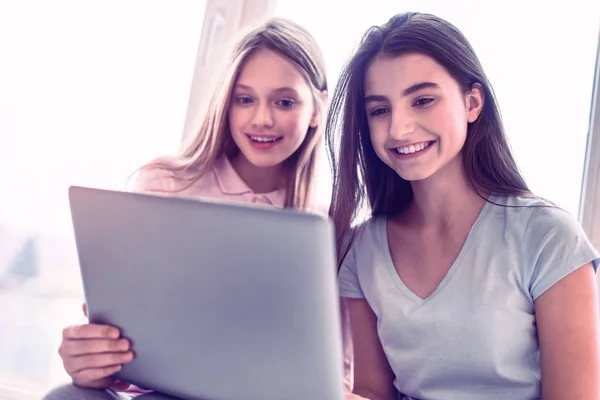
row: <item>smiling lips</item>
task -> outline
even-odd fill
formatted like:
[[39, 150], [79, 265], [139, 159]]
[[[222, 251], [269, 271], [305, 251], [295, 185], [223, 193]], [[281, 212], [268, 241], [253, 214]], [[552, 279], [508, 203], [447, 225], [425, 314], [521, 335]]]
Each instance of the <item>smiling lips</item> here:
[[284, 136], [262, 135], [258, 135], [246, 134], [252, 147], [263, 150], [265, 149], [269, 149], [275, 146]]
[[415, 143], [408, 145], [390, 149], [399, 158], [405, 158], [413, 156], [417, 156], [425, 152], [425, 150], [429, 149], [431, 145], [437, 141], [425, 141], [421, 142]]

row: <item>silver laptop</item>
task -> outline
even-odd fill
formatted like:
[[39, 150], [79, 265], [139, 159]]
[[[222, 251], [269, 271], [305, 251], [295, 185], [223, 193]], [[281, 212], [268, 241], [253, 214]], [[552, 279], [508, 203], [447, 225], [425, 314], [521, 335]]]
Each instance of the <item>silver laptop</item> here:
[[186, 399], [221, 400], [264, 400], [299, 399], [339, 400], [343, 398], [343, 368], [333, 229], [329, 220], [312, 214], [243, 205], [77, 187], [70, 187], [69, 197], [82, 278], [89, 316], [92, 322], [116, 325], [132, 342], [136, 358], [118, 373], [118, 378], [143, 387]]

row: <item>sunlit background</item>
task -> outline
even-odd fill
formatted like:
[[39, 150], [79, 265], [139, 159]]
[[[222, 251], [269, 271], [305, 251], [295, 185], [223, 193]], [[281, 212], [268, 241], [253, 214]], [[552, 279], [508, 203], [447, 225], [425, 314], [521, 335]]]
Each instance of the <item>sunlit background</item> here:
[[[0, 301], [0, 398], [5, 387], [21, 399], [38, 398], [45, 390], [67, 379], [56, 351], [63, 325], [80, 322], [82, 297], [67, 200], [67, 187], [74, 184], [124, 190], [129, 175], [145, 162], [158, 155], [173, 154], [179, 150], [204, 16], [205, 1], [111, 0], [102, 2], [10, 0], [0, 0]], [[277, 1], [274, 14], [294, 19], [312, 32], [321, 46], [327, 63], [330, 89], [332, 93], [338, 72], [363, 32], [371, 25], [382, 23], [395, 13], [414, 10], [434, 13], [454, 23], [471, 41], [495, 89], [510, 141], [521, 169], [534, 192], [548, 198], [577, 216], [579, 204], [600, 21], [600, 2], [594, 1], [402, 1]]]

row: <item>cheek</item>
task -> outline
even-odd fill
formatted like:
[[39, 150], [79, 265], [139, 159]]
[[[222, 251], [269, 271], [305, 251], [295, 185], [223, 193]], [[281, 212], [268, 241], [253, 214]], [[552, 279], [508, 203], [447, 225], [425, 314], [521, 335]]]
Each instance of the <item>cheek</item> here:
[[380, 123], [374, 123], [370, 121], [368, 124], [369, 128], [369, 132], [372, 146], [380, 158], [385, 156], [386, 152], [385, 143], [387, 139], [387, 133], [385, 127]]
[[448, 118], [451, 122], [453, 131], [452, 132], [457, 142], [458, 142], [462, 145], [466, 139], [466, 135], [468, 123], [467, 116], [467, 111], [461, 99], [457, 99], [455, 103], [455, 107], [451, 111], [451, 115], [448, 116]]
[[427, 131], [441, 137], [443, 142], [444, 141], [462, 145], [466, 137], [467, 122], [466, 117], [465, 110], [454, 107], [448, 107], [446, 108], [437, 110], [434, 114], [428, 115], [427, 118], [422, 118], [420, 125]]
[[308, 130], [310, 122], [311, 116], [305, 112], [297, 111], [293, 111], [291, 112], [287, 112], [283, 114], [278, 122], [281, 129], [288, 135], [296, 137], [299, 139], [304, 139]]
[[241, 110], [238, 109], [231, 106], [228, 112], [228, 120], [231, 131], [235, 131], [238, 126], [240, 125], [241, 115]]
[[460, 115], [454, 114], [452, 122], [452, 138], [454, 142], [456, 147], [462, 148], [466, 139], [467, 126], [467, 122], [466, 118], [459, 114]]

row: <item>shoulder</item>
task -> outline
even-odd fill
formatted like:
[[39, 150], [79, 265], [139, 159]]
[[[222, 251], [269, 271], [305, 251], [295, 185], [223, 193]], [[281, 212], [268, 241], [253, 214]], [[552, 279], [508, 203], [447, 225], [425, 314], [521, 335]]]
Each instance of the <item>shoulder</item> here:
[[506, 220], [507, 225], [516, 225], [522, 227], [520, 240], [523, 253], [527, 260], [534, 265], [544, 263], [572, 264], [577, 267], [579, 262], [583, 263], [580, 258], [590, 261], [596, 253], [580, 223], [574, 215], [542, 198], [515, 197], [508, 200], [507, 205], [520, 207], [507, 207], [505, 212], [510, 216]]
[[387, 219], [383, 217], [372, 217], [363, 223], [354, 227], [352, 232], [353, 240], [348, 251], [340, 265], [338, 280], [342, 297], [361, 298], [369, 297], [370, 304], [375, 307], [380, 303], [382, 295], [387, 292], [388, 288], [384, 282], [387, 282], [389, 264], [387, 264], [385, 256], [387, 243], [386, 226]]
[[521, 210], [514, 208], [509, 212], [515, 215], [520, 215], [525, 223], [524, 230], [524, 240], [555, 235], [563, 236], [566, 238], [573, 235], [580, 236], [585, 236], [582, 227], [577, 218], [565, 210], [554, 204], [544, 199], [537, 197], [511, 197], [508, 205], [518, 206]]
[[194, 171], [182, 171], [156, 166], [149, 166], [141, 169], [138, 173], [135, 182], [134, 191], [141, 192], [179, 195], [186, 196], [196, 196], [211, 195], [214, 189], [219, 186], [211, 168], [204, 174], [200, 175]]
[[528, 236], [551, 231], [576, 232], [581, 231], [581, 227], [577, 219], [565, 210], [542, 198], [533, 196], [494, 196], [489, 199], [493, 209], [490, 214], [491, 218], [498, 218], [505, 221], [506, 229], [519, 230], [523, 236]]
[[519, 212], [517, 207], [506, 211], [514, 215], [522, 215], [527, 218], [521, 218], [521, 224], [517, 218], [506, 219], [506, 224], [510, 225], [513, 221], [523, 229], [519, 239], [521, 268], [524, 274], [524, 282], [534, 300], [559, 281], [582, 266], [591, 262], [596, 269], [600, 260], [600, 255], [592, 245], [577, 218], [565, 210], [543, 199], [527, 198], [518, 198], [511, 201], [516, 205], [524, 205]]
[[329, 215], [329, 210], [331, 202], [331, 197], [327, 195], [315, 190], [311, 190], [309, 194], [308, 203], [307, 201], [306, 211], [320, 215], [325, 216]]
[[325, 217], [329, 215], [329, 204], [313, 197], [310, 197], [307, 205], [304, 211], [315, 214]]
[[170, 193], [173, 189], [173, 181], [174, 179], [173, 172], [169, 170], [157, 167], [144, 167], [138, 171], [134, 186], [132, 191], [141, 192]]
[[386, 217], [372, 217], [362, 223], [351, 228], [348, 235], [349, 249], [348, 253], [357, 253], [364, 254], [371, 250], [379, 248], [384, 240], [386, 221]]
[[505, 197], [495, 196], [489, 200], [494, 206], [490, 216], [495, 219], [493, 226], [503, 226], [504, 232], [509, 231], [518, 236], [523, 250], [527, 252], [546, 247], [552, 243], [564, 241], [570, 242], [587, 241], [586, 235], [578, 219], [565, 210], [545, 199], [533, 196], [509, 196]]

